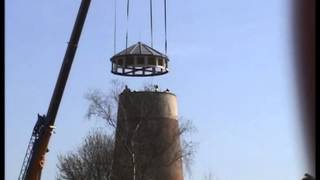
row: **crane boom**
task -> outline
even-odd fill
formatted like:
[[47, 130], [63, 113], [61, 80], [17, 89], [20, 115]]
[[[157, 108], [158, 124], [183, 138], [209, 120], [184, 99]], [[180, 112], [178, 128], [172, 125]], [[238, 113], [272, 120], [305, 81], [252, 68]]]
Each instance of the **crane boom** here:
[[44, 159], [45, 155], [48, 150], [47, 148], [54, 126], [55, 119], [58, 111], [65, 87], [70, 71], [82, 30], [87, 14], [91, 1], [92, 0], [82, 0], [75, 23], [73, 29], [68, 45], [63, 61], [56, 84], [54, 90], [46, 116], [39, 116], [38, 114], [38, 119], [32, 133], [31, 137], [24, 160], [19, 176], [19, 180], [40, 180], [41, 176], [42, 169], [44, 164]]
[[42, 116], [38, 115], [38, 119], [35, 126], [34, 127], [28, 146], [23, 163], [18, 180], [24, 180], [26, 177], [26, 173], [31, 161], [34, 156], [32, 155], [37, 152], [35, 152], [37, 148], [39, 140], [40, 135], [43, 131], [44, 124], [45, 120], [45, 116]]

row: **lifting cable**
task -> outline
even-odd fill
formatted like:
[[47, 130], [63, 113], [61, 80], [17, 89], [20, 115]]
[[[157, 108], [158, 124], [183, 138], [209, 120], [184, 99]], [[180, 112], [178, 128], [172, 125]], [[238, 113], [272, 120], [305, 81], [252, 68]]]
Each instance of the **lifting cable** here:
[[167, 56], [167, 4], [166, 0], [164, 0], [164, 16], [165, 30], [165, 53]]
[[[167, 54], [167, 0], [164, 0], [164, 13], [165, 37], [165, 54]], [[150, 19], [151, 37], [151, 47], [153, 47], [153, 19], [152, 4], [152, 0], [150, 0]], [[128, 47], [128, 33], [129, 15], [129, 10], [130, 0], [127, 0], [127, 19], [126, 36], [126, 50]], [[116, 16], [116, 1], [118, 0], [115, 0], [115, 13], [114, 17], [115, 21], [114, 28], [114, 51], [116, 51]]]
[[117, 17], [117, 0], [114, 0], [114, 55], [116, 52], [116, 37], [117, 33], [116, 35], [117, 28], [116, 27], [117, 23], [116, 25]]
[[153, 24], [152, 9], [152, 0], [150, 0], [150, 20], [151, 34], [151, 46], [153, 49]]
[[127, 22], [126, 35], [126, 50], [128, 47], [128, 31], [129, 17], [129, 0], [127, 0]]

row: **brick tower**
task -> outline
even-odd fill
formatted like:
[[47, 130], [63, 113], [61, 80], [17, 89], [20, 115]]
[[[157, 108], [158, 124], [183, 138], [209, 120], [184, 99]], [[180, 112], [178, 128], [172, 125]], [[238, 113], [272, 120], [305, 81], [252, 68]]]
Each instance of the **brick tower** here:
[[176, 96], [168, 91], [163, 92], [155, 91], [137, 91], [132, 92], [127, 88], [119, 95], [118, 117], [116, 135], [115, 149], [112, 176], [112, 180], [183, 180], [180, 140], [179, 133], [178, 118], [177, 103]]

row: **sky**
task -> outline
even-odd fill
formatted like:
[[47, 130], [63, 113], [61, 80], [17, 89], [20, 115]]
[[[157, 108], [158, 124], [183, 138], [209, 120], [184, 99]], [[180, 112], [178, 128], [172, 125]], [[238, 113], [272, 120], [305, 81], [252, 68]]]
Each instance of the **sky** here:
[[[110, 58], [114, 52], [114, 0], [92, 0], [80, 40], [75, 58], [56, 119], [56, 133], [52, 136], [49, 146], [50, 151], [46, 157], [46, 163], [42, 173], [42, 179], [51, 180], [55, 179], [57, 172], [57, 156], [75, 150], [81, 143], [84, 137], [94, 128], [105, 128], [101, 121], [88, 121], [85, 116], [89, 104], [84, 97], [89, 90], [97, 89], [108, 91], [111, 87], [110, 80], [117, 79], [126, 82], [131, 89], [140, 88], [146, 83], [159, 84], [160, 88], [169, 89], [177, 95], [180, 116], [191, 119], [197, 130], [190, 138], [198, 144], [192, 168], [192, 175], [186, 176], [186, 180], [200, 180], [210, 172], [216, 180], [267, 180], [300, 179], [307, 170], [301, 136], [293, 67], [291, 20], [290, 12], [291, 0], [222, 0], [182, 0], [168, 1], [168, 55], [170, 59], [170, 72], [162, 76], [144, 78], [122, 77], [111, 74]], [[11, 0], [5, 2], [5, 180], [17, 180], [33, 127], [37, 119], [37, 113], [42, 114], [46, 113], [81, 0], [57, 0], [53, 1], [35, 0], [31, 1]], [[125, 38], [126, 26], [129, 31], [129, 45], [140, 41], [150, 45], [149, 0], [131, 1], [129, 21], [127, 25], [125, 13], [125, 0], [117, 0], [117, 52], [125, 48]], [[163, 1], [154, 1], [154, 49], [164, 52], [164, 30]]]

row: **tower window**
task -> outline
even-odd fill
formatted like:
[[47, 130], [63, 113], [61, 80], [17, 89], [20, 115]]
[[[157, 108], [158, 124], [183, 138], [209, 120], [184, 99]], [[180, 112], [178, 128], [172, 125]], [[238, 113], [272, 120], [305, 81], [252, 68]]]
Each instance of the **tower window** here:
[[134, 65], [134, 60], [132, 56], [130, 56], [126, 58], [126, 65], [128, 66], [130, 66]]
[[156, 62], [156, 58], [154, 57], [149, 57], [148, 60], [148, 65], [152, 65], [156, 66], [157, 65]]

